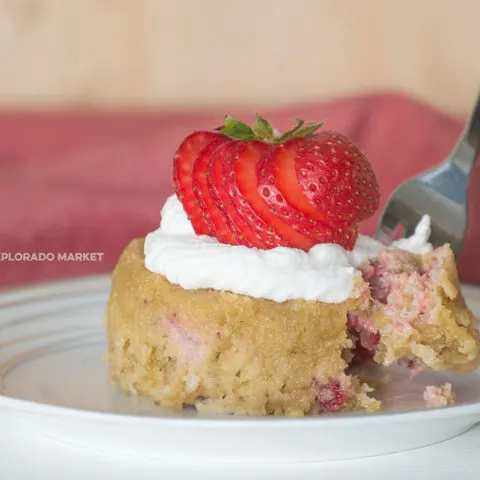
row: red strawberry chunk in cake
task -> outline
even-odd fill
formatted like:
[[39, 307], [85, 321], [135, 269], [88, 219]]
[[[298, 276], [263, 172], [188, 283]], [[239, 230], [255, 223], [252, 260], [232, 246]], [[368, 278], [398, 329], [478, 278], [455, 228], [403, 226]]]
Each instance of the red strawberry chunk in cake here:
[[340, 378], [330, 377], [327, 383], [319, 383], [318, 380], [314, 379], [313, 386], [316, 396], [316, 402], [317, 406], [320, 411], [333, 412], [339, 411], [344, 407], [347, 393], [342, 387]]
[[200, 359], [202, 354], [202, 345], [201, 340], [184, 326], [178, 322], [178, 320], [175, 314], [174, 314], [167, 317], [166, 321], [167, 323], [167, 330], [169, 337], [169, 346], [175, 350], [176, 355], [186, 364], [192, 365]]
[[379, 332], [368, 319], [361, 318], [357, 315], [350, 313], [347, 318], [347, 326], [352, 334], [355, 336], [360, 346], [370, 352], [375, 352], [377, 346], [380, 338]]

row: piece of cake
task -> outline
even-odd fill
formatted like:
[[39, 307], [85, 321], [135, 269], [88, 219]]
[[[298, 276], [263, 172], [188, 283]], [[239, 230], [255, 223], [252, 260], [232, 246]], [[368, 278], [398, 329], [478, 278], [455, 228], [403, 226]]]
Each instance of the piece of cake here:
[[[375, 354], [374, 360], [386, 366], [399, 361], [409, 365], [437, 370], [470, 371], [475, 364], [478, 353], [478, 337], [475, 318], [467, 308], [460, 292], [453, 253], [447, 244], [423, 255], [417, 255], [401, 250], [383, 250], [375, 257], [360, 267], [365, 281], [369, 284], [372, 297], [374, 301], [371, 312], [360, 312], [354, 317], [361, 344]], [[366, 331], [369, 336], [367, 342], [361, 340]], [[371, 341], [372, 334], [379, 342]]]
[[145, 268], [144, 243], [141, 239], [132, 242], [123, 255], [113, 275], [112, 292], [107, 311], [107, 326], [110, 344], [109, 366], [112, 379], [126, 391], [148, 396], [162, 405], [179, 408], [188, 404], [218, 412], [254, 414], [281, 414], [300, 415], [311, 410], [317, 396], [324, 397], [324, 408], [329, 411], [360, 408], [375, 409], [378, 404], [366, 396], [367, 387], [343, 374], [347, 366], [341, 352], [351, 346], [345, 326], [348, 311], [365, 308], [368, 304], [368, 292], [359, 277], [350, 299], [336, 304], [297, 299], [280, 302], [210, 289], [189, 290], [171, 283], [162, 275], [153, 273]]
[[222, 131], [196, 132], [185, 139], [175, 156], [176, 193], [165, 202], [160, 228], [143, 239], [134, 240], [126, 249], [113, 273], [111, 293], [104, 318], [109, 344], [109, 374], [112, 382], [129, 394], [144, 396], [162, 405], [178, 409], [192, 405], [202, 412], [256, 415], [302, 415], [321, 412], [360, 411], [374, 412], [382, 408], [371, 387], [352, 374], [348, 365], [370, 358], [381, 364], [403, 363], [412, 369], [471, 371], [478, 366], [480, 345], [474, 317], [466, 307], [459, 289], [454, 258], [448, 245], [433, 250], [428, 241], [429, 229], [428, 216], [421, 222], [414, 236], [386, 248], [373, 240], [358, 236], [358, 224], [378, 207], [378, 186], [369, 162], [353, 143], [337, 132], [316, 132], [319, 124], [300, 125], [279, 137], [267, 122], [258, 116], [253, 129], [228, 117]]
[[454, 405], [455, 401], [455, 396], [450, 383], [446, 383], [440, 386], [431, 385], [426, 387], [424, 393], [424, 398], [425, 404], [427, 408], [436, 408], [449, 406]]

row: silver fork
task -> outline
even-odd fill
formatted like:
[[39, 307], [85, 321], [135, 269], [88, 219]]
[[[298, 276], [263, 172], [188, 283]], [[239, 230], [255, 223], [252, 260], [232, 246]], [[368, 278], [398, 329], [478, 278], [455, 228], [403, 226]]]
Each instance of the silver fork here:
[[414, 231], [416, 226], [424, 214], [429, 214], [431, 221], [431, 243], [436, 247], [448, 242], [456, 256], [461, 250], [468, 223], [468, 207], [467, 190], [471, 171], [480, 151], [480, 92], [473, 113], [452, 153], [439, 166], [417, 176], [402, 184], [391, 196], [384, 211], [376, 233], [376, 238], [386, 245], [390, 245], [400, 224], [404, 226], [404, 236], [410, 236]]

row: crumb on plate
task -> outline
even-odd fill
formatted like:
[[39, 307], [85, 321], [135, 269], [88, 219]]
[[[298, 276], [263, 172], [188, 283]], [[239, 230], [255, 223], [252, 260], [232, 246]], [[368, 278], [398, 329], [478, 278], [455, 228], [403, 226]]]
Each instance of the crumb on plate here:
[[426, 386], [425, 390], [423, 395], [425, 402], [427, 408], [436, 408], [441, 407], [450, 406], [455, 404], [455, 395], [452, 389], [452, 385], [449, 383], [445, 383], [444, 385], [438, 386], [434, 385]]

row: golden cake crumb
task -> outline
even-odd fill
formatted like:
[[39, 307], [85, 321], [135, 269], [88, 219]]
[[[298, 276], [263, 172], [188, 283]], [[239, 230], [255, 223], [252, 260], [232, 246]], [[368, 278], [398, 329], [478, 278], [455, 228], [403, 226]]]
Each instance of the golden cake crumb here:
[[426, 387], [423, 395], [425, 403], [427, 408], [434, 408], [450, 406], [455, 404], [455, 395], [452, 389], [452, 385], [449, 383], [445, 383], [444, 385], [440, 386], [431, 385]]

